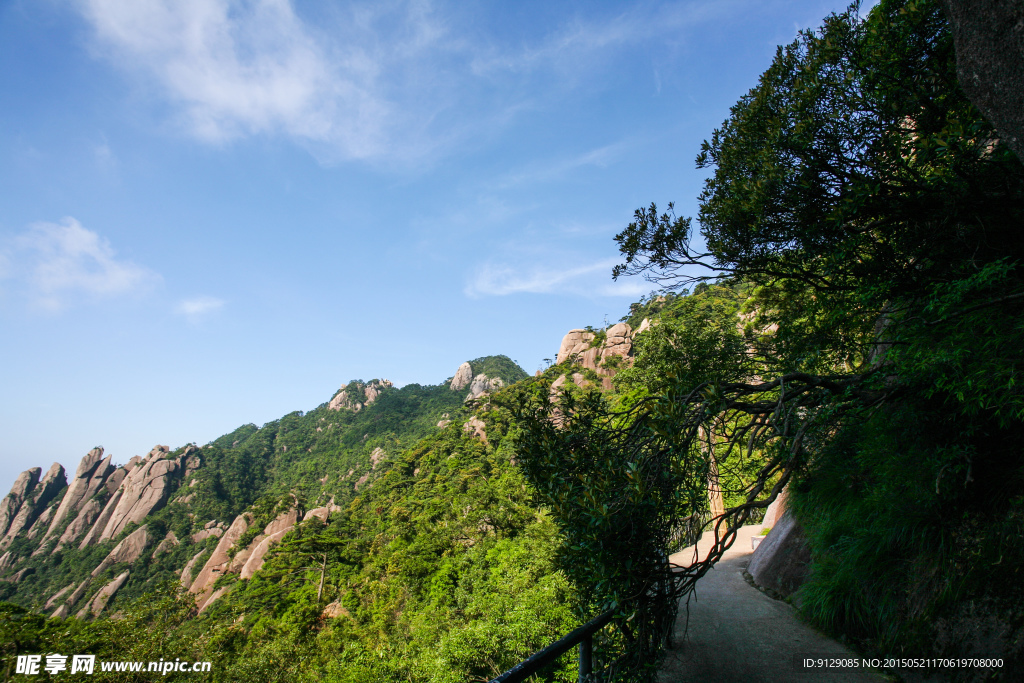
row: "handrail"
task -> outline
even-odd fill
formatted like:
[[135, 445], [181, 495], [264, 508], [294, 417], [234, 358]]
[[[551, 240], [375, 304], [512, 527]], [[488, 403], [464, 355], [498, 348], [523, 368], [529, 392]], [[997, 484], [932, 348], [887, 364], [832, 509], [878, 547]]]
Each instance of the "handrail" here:
[[489, 683], [519, 683], [525, 680], [543, 667], [551, 663], [574, 646], [579, 644], [579, 682], [584, 683], [592, 672], [592, 636], [612, 619], [615, 610], [609, 610], [571, 632], [490, 681]]

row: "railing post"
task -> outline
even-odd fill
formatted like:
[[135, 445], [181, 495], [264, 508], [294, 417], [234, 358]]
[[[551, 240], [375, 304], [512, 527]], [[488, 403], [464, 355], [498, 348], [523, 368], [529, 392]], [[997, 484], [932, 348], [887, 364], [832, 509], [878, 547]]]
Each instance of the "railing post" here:
[[589, 679], [592, 672], [592, 635], [589, 634], [579, 642], [579, 675], [578, 679], [579, 683], [589, 683]]

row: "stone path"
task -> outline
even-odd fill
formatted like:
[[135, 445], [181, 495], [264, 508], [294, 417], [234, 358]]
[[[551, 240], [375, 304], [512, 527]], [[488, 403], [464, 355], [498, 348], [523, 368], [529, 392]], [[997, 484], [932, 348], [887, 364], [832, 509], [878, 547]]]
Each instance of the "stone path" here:
[[[741, 528], [735, 542], [719, 563], [698, 582], [695, 598], [691, 598], [689, 608], [689, 629], [686, 633], [687, 608], [681, 604], [672, 644], [658, 677], [658, 683], [714, 682], [719, 683], [786, 683], [790, 681], [801, 683], [881, 683], [890, 680], [878, 673], [861, 670], [798, 669], [793, 663], [796, 658], [806, 655], [861, 659], [841, 644], [819, 633], [798, 619], [795, 609], [787, 603], [770, 598], [746, 582], [742, 574], [752, 556], [751, 537], [760, 531], [760, 525]], [[671, 556], [671, 562], [686, 566], [694, 560], [693, 547]], [[706, 533], [696, 548], [703, 558], [712, 541]]]

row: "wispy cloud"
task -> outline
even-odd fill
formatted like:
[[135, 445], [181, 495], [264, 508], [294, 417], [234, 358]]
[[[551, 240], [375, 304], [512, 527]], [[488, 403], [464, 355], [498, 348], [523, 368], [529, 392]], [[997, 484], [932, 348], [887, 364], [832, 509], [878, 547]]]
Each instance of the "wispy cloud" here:
[[101, 49], [120, 64], [154, 76], [166, 95], [183, 109], [190, 132], [202, 139], [218, 143], [246, 134], [279, 132], [306, 140], [329, 141], [342, 147], [348, 156], [361, 157], [373, 154], [388, 117], [387, 106], [372, 93], [374, 65], [355, 52], [339, 56], [340, 69], [331, 64], [326, 49], [300, 21], [288, 0], [260, 0], [241, 3], [229, 0], [82, 0], [81, 9], [94, 28]]
[[651, 287], [646, 283], [627, 281], [613, 281], [610, 274], [613, 266], [618, 262], [615, 258], [588, 264], [569, 267], [553, 265], [512, 265], [489, 262], [479, 265], [469, 279], [463, 292], [471, 298], [481, 298], [487, 296], [502, 296], [521, 293], [548, 294], [568, 294], [588, 296], [635, 296], [645, 293]]
[[697, 3], [645, 5], [614, 16], [607, 14], [584, 20], [572, 15], [546, 33], [512, 37], [485, 32], [461, 4], [412, 0], [310, 5], [317, 19], [304, 18], [290, 0], [77, 0], [76, 4], [94, 31], [96, 52], [132, 74], [172, 105], [188, 134], [218, 144], [248, 135], [282, 135], [298, 141], [324, 162], [342, 159], [396, 160], [420, 158], [475, 136], [487, 136], [546, 99], [562, 97], [577, 84], [600, 88], [598, 74], [622, 46], [645, 44], [654, 34], [666, 34], [701, 21], [708, 12]]
[[204, 295], [191, 298], [180, 301], [175, 309], [177, 313], [184, 316], [191, 322], [197, 322], [201, 319], [223, 308], [226, 302], [218, 298]]
[[76, 296], [84, 295], [94, 298], [114, 297], [144, 291], [161, 280], [159, 274], [126, 260], [120, 259], [107, 240], [96, 233], [85, 228], [75, 218], [67, 217], [56, 223], [43, 222], [32, 225], [28, 231], [15, 237], [6, 251], [6, 277], [16, 279], [27, 292], [32, 302], [45, 309], [60, 310]]
[[589, 167], [596, 168], [605, 168], [614, 163], [629, 149], [629, 143], [623, 141], [604, 146], [573, 156], [529, 164], [523, 168], [506, 174], [497, 179], [493, 184], [496, 189], [504, 189], [527, 184], [560, 180], [580, 169]]

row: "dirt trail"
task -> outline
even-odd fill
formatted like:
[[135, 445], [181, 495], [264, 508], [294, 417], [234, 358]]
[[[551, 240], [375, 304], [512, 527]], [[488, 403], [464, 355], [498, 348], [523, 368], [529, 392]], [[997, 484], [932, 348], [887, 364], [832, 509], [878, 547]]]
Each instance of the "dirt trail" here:
[[[794, 659], [810, 655], [861, 659], [839, 643], [819, 633], [798, 619], [794, 608], [788, 604], [768, 597], [745, 581], [743, 573], [751, 558], [751, 537], [760, 531], [759, 525], [740, 528], [737, 540], [719, 563], [698, 582], [695, 599], [691, 599], [689, 607], [689, 630], [685, 637], [687, 612], [685, 604], [681, 605], [672, 644], [658, 678], [659, 683], [713, 682], [720, 683], [785, 683], [790, 682], [881, 683], [890, 680], [877, 673], [861, 670], [796, 669]], [[685, 566], [693, 561], [693, 547], [671, 556], [671, 562]], [[706, 533], [697, 547], [703, 558], [712, 541]]]

